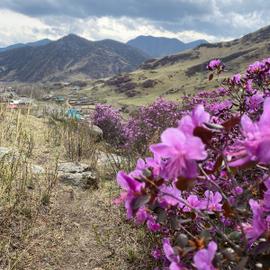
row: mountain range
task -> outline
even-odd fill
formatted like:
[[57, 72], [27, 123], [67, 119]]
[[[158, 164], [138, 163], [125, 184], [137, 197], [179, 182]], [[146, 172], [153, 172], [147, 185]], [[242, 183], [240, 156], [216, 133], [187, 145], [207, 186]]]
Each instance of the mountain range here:
[[[81, 37], [71, 34], [55, 41], [47, 41], [25, 46], [20, 48], [10, 49], [0, 53], [0, 81], [31, 82], [64, 81], [91, 79], [97, 79], [128, 73], [128, 85], [123, 88], [133, 91], [132, 95], [140, 96], [145, 100], [145, 89], [140, 85], [153, 85], [147, 91], [147, 95], [157, 96], [165, 92], [176, 93], [183, 86], [188, 92], [193, 91], [199, 86], [203, 89], [207, 84], [205, 74], [205, 67], [208, 61], [214, 58], [220, 58], [226, 65], [228, 71], [232, 73], [242, 70], [253, 61], [270, 56], [270, 25], [241, 38], [226, 42], [212, 43], [207, 43], [203, 41], [197, 41], [187, 46], [197, 46], [175, 54], [169, 54], [170, 44], [179, 42], [175, 40], [161, 38], [163, 42], [169, 41], [166, 46], [168, 56], [154, 59], [141, 49], [130, 46], [131, 41], [126, 44], [112, 40], [90, 41]], [[107, 87], [110, 94], [114, 87], [107, 85], [102, 90], [105, 94]], [[150, 46], [146, 37], [144, 47]], [[144, 80], [152, 81], [144, 84]], [[160, 40], [160, 38], [154, 38], [154, 40]]]
[[[258, 60], [270, 57], [270, 25], [240, 38], [231, 41], [208, 44], [202, 44], [194, 48], [177, 54], [169, 55], [159, 59], [147, 59], [136, 71], [120, 75], [115, 76], [101, 83], [98, 82], [88, 86], [88, 88], [83, 91], [96, 100], [104, 100], [109, 103], [120, 106], [148, 104], [160, 96], [173, 100], [178, 100], [184, 94], [191, 94], [203, 89], [205, 90], [219, 87], [222, 79], [236, 73], [244, 72], [249, 65]], [[218, 80], [213, 80], [209, 83], [206, 67], [209, 61], [215, 58], [220, 58], [224, 63], [226, 68], [226, 72], [220, 75]]]
[[46, 45], [50, 43], [51, 42], [52, 42], [51, 40], [47, 39], [41, 39], [43, 40], [34, 41], [36, 42], [23, 43], [19, 43], [11, 45], [6, 47], [0, 48], [0, 52], [8, 51], [14, 49], [26, 47], [36, 47]]
[[95, 79], [109, 76], [123, 72], [132, 71], [150, 57], [137, 49], [123, 43], [112, 40], [91, 41], [72, 34], [71, 34], [58, 40], [49, 42], [45, 45], [33, 46], [24, 46], [20, 48], [10, 49], [0, 53], [0, 80], [5, 81], [35, 82], [39, 81], [56, 80], [66, 80], [70, 78], [88, 78]]
[[143, 36], [141, 35], [127, 42], [127, 44], [134, 47], [139, 49], [144, 52], [148, 55], [154, 58], [160, 58], [165, 56], [181, 52], [182, 51], [194, 48], [202, 44], [206, 44], [209, 43], [205, 40], [196, 40], [194, 41], [189, 43], [185, 43], [175, 38], [158, 37], [148, 36]]
[[74, 79], [96, 79], [111, 76], [120, 73], [133, 71], [145, 61], [151, 58], [175, 53], [206, 43], [203, 39], [189, 43], [184, 43], [176, 39], [140, 36], [135, 39], [125, 43], [112, 40], [91, 41], [72, 34], [55, 41], [45, 39], [29, 43], [20, 43], [9, 46], [5, 48], [0, 48], [0, 81], [7, 81], [32, 82], [53, 80], [54, 81]]

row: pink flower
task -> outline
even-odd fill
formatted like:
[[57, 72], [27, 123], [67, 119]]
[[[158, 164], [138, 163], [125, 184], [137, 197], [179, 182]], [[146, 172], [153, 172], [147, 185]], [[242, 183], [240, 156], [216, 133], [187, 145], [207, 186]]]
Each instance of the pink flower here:
[[204, 209], [208, 210], [209, 211], [221, 211], [222, 209], [222, 205], [221, 203], [222, 199], [222, 195], [218, 192], [213, 193], [213, 192], [208, 190], [205, 192], [205, 196], [206, 198], [202, 204]]
[[139, 224], [143, 224], [148, 219], [149, 215], [145, 208], [141, 208], [137, 211], [136, 216], [136, 223]]
[[137, 161], [135, 170], [129, 174], [131, 176], [135, 178], [140, 178], [142, 175], [144, 170], [148, 168], [148, 167], [145, 161], [141, 158], [140, 157]]
[[132, 218], [132, 217], [134, 213], [133, 209], [133, 205], [137, 197], [141, 192], [145, 185], [144, 183], [141, 183], [137, 181], [123, 172], [124, 171], [120, 171], [117, 175], [117, 182], [121, 188], [125, 190], [126, 191], [125, 206], [125, 207], [127, 211], [127, 215], [128, 219]]
[[194, 262], [196, 269], [201, 270], [213, 270], [217, 269], [213, 266], [212, 262], [215, 256], [217, 249], [217, 244], [213, 241], [212, 241], [208, 244], [208, 248], [206, 249], [199, 250], [195, 255], [193, 259], [194, 259]]
[[159, 231], [161, 227], [159, 223], [157, 223], [153, 216], [149, 215], [148, 217], [147, 224], [148, 229], [152, 232], [157, 232]]
[[234, 161], [230, 162], [230, 166], [236, 167], [252, 161], [255, 162], [260, 162], [266, 164], [270, 164], [270, 116], [269, 118], [270, 112], [270, 98], [267, 98], [264, 103], [264, 110], [259, 121], [254, 123], [251, 120], [248, 116], [244, 115], [241, 120], [242, 132], [245, 137], [245, 140], [239, 142], [240, 146], [237, 150], [233, 155], [236, 159]]
[[163, 238], [163, 250], [166, 257], [170, 263], [169, 269], [172, 270], [180, 270], [183, 268], [180, 265], [180, 256], [175, 254], [175, 252], [173, 248], [170, 243], [169, 239], [165, 238], [164, 240]]
[[208, 123], [210, 119], [210, 117], [209, 113], [205, 112], [203, 105], [199, 105], [192, 111], [192, 115], [191, 116], [187, 115], [182, 118], [178, 123], [178, 128], [182, 131], [187, 134], [191, 134], [192, 135], [195, 128], [201, 126], [205, 123]]
[[[160, 188], [160, 193], [161, 191], [160, 197], [159, 195], [161, 201], [165, 202], [167, 205], [171, 205], [174, 206], [179, 204], [179, 200], [181, 197], [181, 193], [178, 189], [173, 186], [169, 186], [163, 185]], [[164, 193], [166, 194], [163, 194]]]
[[248, 98], [247, 98], [246, 102], [249, 107], [249, 109], [251, 112], [258, 111], [256, 110], [260, 109], [261, 105], [264, 101], [263, 94], [258, 92], [257, 93]]
[[185, 206], [183, 209], [184, 212], [191, 212], [193, 208], [194, 209], [201, 209], [203, 206], [203, 202], [198, 199], [198, 196], [194, 195], [190, 195], [187, 199], [188, 204], [189, 202], [190, 208], [189, 206]]
[[221, 60], [217, 59], [212, 59], [214, 60], [211, 60], [207, 66], [207, 69], [211, 71], [218, 70], [216, 69], [220, 70], [223, 70], [225, 67], [223, 63], [222, 64]]
[[155, 260], [159, 260], [161, 256], [161, 250], [157, 248], [153, 248], [155, 249], [152, 249], [151, 254]]
[[264, 68], [264, 63], [259, 61], [254, 62], [253, 64], [249, 65], [248, 70], [247, 68], [247, 73], [251, 74], [256, 73], [260, 73]]
[[265, 192], [264, 193], [264, 206], [266, 209], [266, 210], [270, 211], [270, 178], [266, 178], [268, 179], [264, 181], [265, 186], [267, 187], [267, 191]]
[[244, 226], [245, 233], [250, 242], [252, 243], [258, 239], [266, 230], [267, 229], [267, 225], [266, 221], [263, 217], [263, 209], [260, 204], [256, 201], [250, 198], [249, 203], [252, 210], [253, 214], [252, 224], [243, 224]]
[[166, 178], [173, 179], [182, 176], [189, 178], [194, 178], [197, 174], [197, 165], [196, 161], [200, 160], [204, 160], [207, 156], [204, 145], [200, 138], [186, 135], [181, 130], [174, 128], [169, 128], [162, 133], [161, 138], [162, 143], [157, 144], [150, 146], [151, 151], [156, 154], [161, 158], [160, 162], [162, 167], [161, 172], [162, 176]]
[[239, 196], [237, 195], [241, 195], [243, 192], [243, 188], [239, 186], [238, 186], [234, 188], [233, 191], [234, 195]]
[[236, 74], [232, 76], [230, 80], [232, 83], [237, 85], [241, 83], [241, 74]]

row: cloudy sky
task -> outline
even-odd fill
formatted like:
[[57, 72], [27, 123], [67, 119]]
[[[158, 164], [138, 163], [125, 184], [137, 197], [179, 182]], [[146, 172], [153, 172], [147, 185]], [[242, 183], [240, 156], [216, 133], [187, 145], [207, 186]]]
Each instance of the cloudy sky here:
[[56, 39], [71, 32], [92, 40], [98, 40], [106, 38], [110, 38], [125, 42], [139, 35], [147, 35], [176, 37], [186, 42], [198, 39], [206, 39], [211, 42], [236, 38], [270, 24], [270, 1], [265, 0], [152, 0], [0, 0], [0, 47], [19, 42], [33, 41], [44, 38]]

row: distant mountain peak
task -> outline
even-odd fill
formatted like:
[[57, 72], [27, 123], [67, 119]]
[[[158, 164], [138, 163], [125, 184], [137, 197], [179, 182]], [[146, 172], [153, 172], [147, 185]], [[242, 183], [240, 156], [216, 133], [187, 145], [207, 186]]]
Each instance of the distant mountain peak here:
[[191, 49], [205, 43], [209, 43], [205, 40], [196, 40], [192, 42], [188, 43], [185, 43], [176, 38], [158, 37], [152, 36], [150, 35], [148, 36], [141, 35], [127, 42], [127, 44], [141, 50], [152, 57], [159, 58], [168, 55], [174, 54], [189, 49]]
[[33, 42], [23, 43], [19, 43], [8, 46], [9, 47], [0, 48], [0, 53], [3, 52], [15, 49], [26, 47], [37, 47], [46, 45], [52, 42], [50, 39], [45, 38], [45, 39], [40, 40]]
[[56, 41], [63, 41], [61, 40], [66, 41], [85, 41], [90, 42], [90, 41], [82, 37], [72, 33], [71, 33], [67, 35], [65, 36], [64, 36], [58, 40]]
[[166, 40], [176, 41], [178, 42], [185, 43], [180, 40], [176, 38], [172, 38], [160, 36], [144, 35], [139, 35], [139, 36], [133, 39], [133, 40], [138, 39], [153, 39], [157, 40], [155, 39]]

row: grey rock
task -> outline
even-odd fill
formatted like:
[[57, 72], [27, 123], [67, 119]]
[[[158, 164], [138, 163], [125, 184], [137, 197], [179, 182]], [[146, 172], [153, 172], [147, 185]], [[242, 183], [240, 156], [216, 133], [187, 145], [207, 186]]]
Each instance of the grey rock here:
[[81, 173], [87, 171], [91, 170], [90, 169], [89, 165], [81, 163], [71, 162], [67, 162], [65, 163], [61, 163], [58, 168], [58, 171], [65, 173]]
[[41, 166], [37, 165], [32, 165], [31, 170], [32, 168], [32, 173], [35, 174], [44, 174], [45, 173], [45, 169]]
[[59, 181], [68, 185], [79, 187], [85, 189], [91, 188], [92, 187], [97, 188], [98, 181], [97, 176], [95, 172], [91, 171], [90, 167], [86, 164], [84, 164], [68, 162], [69, 163], [63, 163], [59, 165], [58, 173]]
[[13, 149], [12, 148], [4, 147], [0, 147], [0, 159], [12, 153], [13, 151]]
[[91, 133], [93, 137], [94, 137], [98, 140], [102, 140], [103, 136], [103, 132], [102, 129], [95, 125], [91, 125]]
[[99, 151], [97, 155], [98, 159], [97, 160], [97, 165], [100, 167], [114, 167], [120, 165], [125, 159], [121, 156], [115, 154], [107, 153], [100, 151]]

